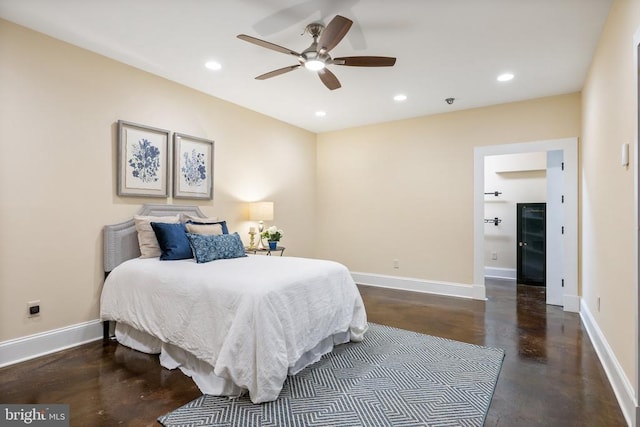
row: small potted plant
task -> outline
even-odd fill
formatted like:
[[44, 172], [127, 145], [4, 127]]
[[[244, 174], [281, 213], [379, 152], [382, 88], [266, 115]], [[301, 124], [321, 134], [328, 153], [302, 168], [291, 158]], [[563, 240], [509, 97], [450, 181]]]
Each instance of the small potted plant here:
[[267, 240], [269, 244], [269, 250], [275, 250], [279, 241], [283, 236], [283, 231], [275, 226], [271, 226], [263, 231], [261, 235], [262, 238]]

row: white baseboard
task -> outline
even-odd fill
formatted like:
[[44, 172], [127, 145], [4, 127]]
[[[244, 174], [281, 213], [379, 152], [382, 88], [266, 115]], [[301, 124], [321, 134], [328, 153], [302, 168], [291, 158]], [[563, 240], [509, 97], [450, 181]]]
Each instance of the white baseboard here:
[[505, 280], [511, 280], [515, 281], [517, 277], [517, 270], [509, 268], [488, 267], [484, 266], [484, 276], [487, 278]]
[[616, 357], [586, 304], [583, 301], [580, 306], [580, 316], [607, 376], [615, 394], [624, 416], [629, 426], [635, 425], [637, 406], [635, 399], [635, 393], [630, 382], [616, 358]]
[[476, 284], [470, 285], [449, 282], [433, 281], [420, 279], [356, 272], [351, 272], [352, 277], [356, 283], [364, 285], [427, 293], [480, 300], [486, 300], [486, 296], [484, 284], [480, 285]]
[[45, 355], [100, 339], [102, 338], [102, 321], [98, 320], [91, 321], [65, 327], [28, 336], [6, 341], [0, 343], [0, 367], [3, 367]]

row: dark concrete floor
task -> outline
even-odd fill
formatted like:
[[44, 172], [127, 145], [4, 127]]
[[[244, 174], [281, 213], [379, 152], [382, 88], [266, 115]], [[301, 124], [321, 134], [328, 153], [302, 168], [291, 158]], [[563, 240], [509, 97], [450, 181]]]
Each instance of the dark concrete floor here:
[[505, 427], [518, 426], [623, 426], [627, 425], [601, 364], [577, 313], [566, 313], [560, 307], [545, 305], [545, 287], [517, 285], [511, 281], [486, 281], [488, 302], [466, 300], [361, 286], [369, 321], [470, 343], [505, 349], [506, 354], [485, 425]]
[[[487, 283], [488, 302], [468, 300], [363, 286], [360, 287], [370, 321], [470, 343], [503, 348], [506, 355], [486, 422], [487, 426], [621, 426], [626, 424], [609, 383], [577, 314], [563, 312], [560, 308], [544, 305], [544, 288], [517, 286], [513, 283], [495, 281]], [[70, 405], [72, 426], [157, 426], [156, 418], [201, 395], [190, 379], [178, 371], [170, 371], [160, 367], [157, 357], [139, 353], [112, 342], [105, 346], [96, 342], [0, 369], [0, 403], [66, 403]]]

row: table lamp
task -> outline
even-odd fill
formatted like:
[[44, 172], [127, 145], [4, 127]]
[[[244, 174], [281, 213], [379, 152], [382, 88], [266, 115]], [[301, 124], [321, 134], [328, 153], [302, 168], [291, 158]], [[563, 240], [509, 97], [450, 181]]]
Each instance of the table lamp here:
[[252, 221], [258, 221], [259, 226], [258, 228], [260, 236], [258, 245], [258, 249], [266, 249], [263, 243], [262, 234], [264, 230], [264, 221], [269, 221], [273, 220], [274, 206], [273, 202], [253, 202], [249, 204], [249, 219]]

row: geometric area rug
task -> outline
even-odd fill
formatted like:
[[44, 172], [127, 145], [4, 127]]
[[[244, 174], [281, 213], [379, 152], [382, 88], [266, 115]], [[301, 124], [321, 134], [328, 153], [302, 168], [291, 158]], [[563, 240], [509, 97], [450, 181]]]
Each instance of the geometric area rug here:
[[486, 417], [504, 357], [504, 350], [468, 344], [377, 324], [369, 323], [369, 328], [362, 342], [339, 345], [317, 362], [294, 376], [288, 377], [277, 400], [260, 404], [253, 404], [246, 395], [238, 398], [205, 395], [157, 419], [164, 427], [209, 426], [322, 426], [349, 427], [416, 426], [482, 426]]

